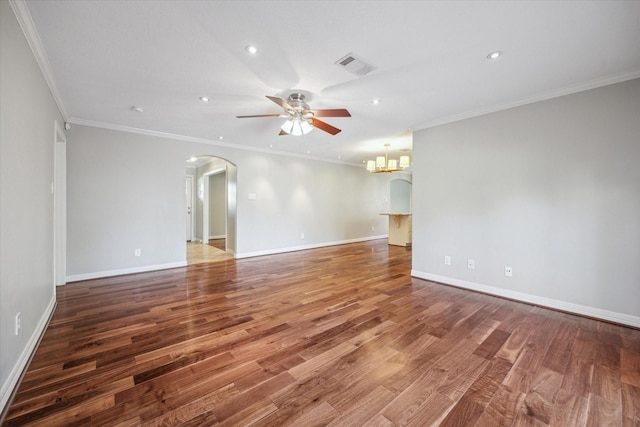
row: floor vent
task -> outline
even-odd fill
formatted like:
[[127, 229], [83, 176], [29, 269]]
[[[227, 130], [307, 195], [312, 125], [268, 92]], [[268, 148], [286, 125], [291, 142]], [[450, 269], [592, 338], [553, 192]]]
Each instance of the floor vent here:
[[361, 77], [372, 71], [375, 67], [361, 59], [351, 53], [349, 53], [334, 63], [346, 70], [356, 75]]

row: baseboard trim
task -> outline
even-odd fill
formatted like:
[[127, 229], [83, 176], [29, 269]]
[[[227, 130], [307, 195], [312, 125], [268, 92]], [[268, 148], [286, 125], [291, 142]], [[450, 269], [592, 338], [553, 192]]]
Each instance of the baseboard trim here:
[[124, 269], [112, 270], [97, 272], [73, 275], [67, 276], [67, 283], [72, 282], [115, 276], [138, 273], [160, 270], [182, 267], [188, 266], [186, 261], [182, 261], [180, 262], [168, 263], [164, 264], [136, 267]]
[[387, 235], [381, 235], [379, 236], [374, 236], [336, 241], [318, 243], [306, 245], [291, 247], [273, 249], [235, 254], [235, 258], [239, 259], [260, 256], [270, 255], [318, 248], [361, 242], [386, 238], [389, 236]]
[[491, 286], [443, 276], [436, 275], [416, 270], [412, 270], [411, 275], [418, 278], [492, 295], [535, 305], [598, 319], [636, 328], [640, 328], [640, 317], [625, 314], [602, 309], [534, 295], [505, 289], [498, 288]]
[[9, 374], [7, 380], [2, 386], [0, 390], [0, 423], [1, 425], [6, 414], [5, 411], [13, 398], [13, 396], [34, 354], [36, 349], [42, 338], [52, 316], [56, 306], [56, 294], [54, 290], [51, 300], [45, 310], [19, 358]]
[[[115, 276], [175, 268], [187, 266], [187, 261], [130, 268], [89, 273], [82, 274], [70, 275], [66, 278], [67, 283]], [[346, 244], [380, 239], [389, 237], [387, 235], [375, 236], [320, 243], [301, 246], [273, 249], [243, 253], [237, 253], [231, 249], [226, 252], [233, 255], [235, 259], [239, 259], [260, 256], [276, 254], [316, 248]]]

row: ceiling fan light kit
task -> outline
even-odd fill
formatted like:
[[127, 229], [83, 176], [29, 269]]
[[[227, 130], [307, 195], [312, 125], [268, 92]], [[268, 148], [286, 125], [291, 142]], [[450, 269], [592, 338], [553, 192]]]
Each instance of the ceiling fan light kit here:
[[266, 97], [283, 108], [286, 114], [271, 114], [261, 115], [235, 116], [239, 118], [272, 117], [285, 117], [288, 119], [281, 127], [280, 135], [290, 135], [299, 136], [309, 133], [314, 127], [322, 130], [332, 135], [338, 134], [341, 130], [327, 123], [316, 118], [317, 117], [351, 117], [350, 113], [345, 109], [318, 109], [312, 110], [305, 101], [305, 96], [300, 93], [292, 93], [286, 101], [281, 98], [267, 95]]
[[368, 160], [366, 168], [370, 173], [390, 173], [404, 170], [410, 166], [410, 156], [400, 156], [399, 161], [395, 159], [388, 159], [388, 151], [390, 144], [388, 144], [384, 144], [385, 148], [385, 156], [376, 156], [376, 160]]
[[286, 121], [281, 127], [281, 134], [285, 134], [297, 136], [303, 135], [308, 133], [313, 130], [313, 126], [305, 119], [291, 118]]

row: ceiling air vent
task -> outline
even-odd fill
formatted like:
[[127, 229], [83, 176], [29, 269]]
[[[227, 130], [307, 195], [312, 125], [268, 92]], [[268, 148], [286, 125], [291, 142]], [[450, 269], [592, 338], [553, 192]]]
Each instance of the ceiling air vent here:
[[361, 77], [372, 71], [375, 67], [372, 65], [357, 57], [351, 53], [348, 54], [334, 63], [337, 65], [354, 74]]

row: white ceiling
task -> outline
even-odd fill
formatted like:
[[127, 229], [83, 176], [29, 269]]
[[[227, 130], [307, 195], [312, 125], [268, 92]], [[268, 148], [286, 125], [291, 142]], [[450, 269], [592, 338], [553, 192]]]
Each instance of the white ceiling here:
[[[640, 77], [640, 1], [240, 1], [26, 0], [44, 49], [59, 99], [70, 122], [136, 128], [223, 143], [317, 157], [359, 163], [383, 150], [383, 143], [390, 142], [392, 151], [412, 148], [411, 131], [422, 128], [609, 83]], [[286, 97], [293, 91], [303, 91], [311, 108], [347, 108], [353, 117], [322, 119], [343, 131], [334, 137], [318, 129], [302, 137], [278, 136], [282, 118], [237, 119], [236, 115], [280, 113], [281, 109], [264, 95]], [[360, 78], [334, 64], [350, 52], [371, 63], [376, 69]], [[499, 60], [489, 61], [485, 56], [496, 49], [505, 52]], [[253, 57], [244, 48], [251, 43], [260, 50]], [[132, 111], [131, 106], [142, 106], [144, 113]], [[209, 103], [200, 102], [200, 95], [210, 97]], [[378, 106], [371, 103], [375, 97], [383, 100]]]

